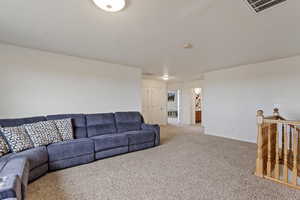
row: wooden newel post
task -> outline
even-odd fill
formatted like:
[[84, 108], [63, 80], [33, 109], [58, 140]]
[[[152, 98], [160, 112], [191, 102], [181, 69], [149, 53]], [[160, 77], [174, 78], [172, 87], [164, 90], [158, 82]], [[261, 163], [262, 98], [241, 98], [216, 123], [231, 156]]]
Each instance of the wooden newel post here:
[[279, 117], [280, 116], [279, 109], [278, 108], [274, 108], [273, 113], [274, 118], [275, 117]]
[[262, 127], [264, 118], [263, 112], [262, 110], [258, 110], [257, 113], [257, 124], [258, 128], [257, 145], [257, 151], [256, 168], [256, 176], [263, 177], [263, 169], [264, 171], [263, 164], [263, 131]]

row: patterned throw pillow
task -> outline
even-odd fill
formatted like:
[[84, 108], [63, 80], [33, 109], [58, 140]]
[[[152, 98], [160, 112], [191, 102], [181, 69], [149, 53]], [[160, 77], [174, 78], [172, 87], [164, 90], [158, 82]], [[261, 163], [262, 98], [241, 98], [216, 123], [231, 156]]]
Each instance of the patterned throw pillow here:
[[31, 124], [26, 124], [25, 126], [26, 130], [32, 141], [35, 147], [37, 147], [47, 145], [53, 143], [60, 142], [61, 140], [61, 138], [54, 122], [52, 121], [43, 121], [39, 122]]
[[0, 157], [8, 153], [9, 153], [9, 147], [6, 141], [2, 135], [1, 134], [0, 132]]
[[11, 151], [16, 153], [22, 151], [32, 148], [33, 148], [33, 145], [31, 141], [29, 136], [27, 134], [24, 126], [19, 126], [17, 127], [6, 127], [0, 128], [0, 130], [3, 134], [6, 139], [11, 150]]
[[58, 130], [63, 141], [72, 140], [74, 139], [72, 123], [71, 119], [63, 119], [61, 120], [54, 120], [54, 122]]

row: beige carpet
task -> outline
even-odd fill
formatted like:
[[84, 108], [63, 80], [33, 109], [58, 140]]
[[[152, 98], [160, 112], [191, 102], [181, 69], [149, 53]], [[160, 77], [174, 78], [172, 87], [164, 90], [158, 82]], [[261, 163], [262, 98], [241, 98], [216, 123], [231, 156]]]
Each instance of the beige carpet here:
[[255, 158], [256, 150], [254, 144], [247, 143], [216, 137], [201, 134], [199, 128], [195, 127], [181, 127], [170, 126], [162, 128], [162, 145], [158, 147], [146, 150], [119, 156], [108, 159], [98, 161], [93, 163], [48, 174], [40, 179], [29, 185], [29, 189], [28, 200], [130, 200], [220, 200], [267, 199], [269, 200], [300, 199], [300, 192], [272, 182], [258, 178], [253, 175], [255, 164]]

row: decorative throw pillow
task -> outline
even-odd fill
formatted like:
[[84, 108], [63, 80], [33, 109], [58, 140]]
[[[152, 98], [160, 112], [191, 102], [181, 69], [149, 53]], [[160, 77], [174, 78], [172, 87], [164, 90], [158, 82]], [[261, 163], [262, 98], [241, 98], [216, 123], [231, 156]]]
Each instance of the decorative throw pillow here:
[[6, 141], [2, 135], [1, 134], [0, 132], [0, 157], [8, 153], [9, 153], [10, 149], [9, 151], [9, 147]]
[[31, 141], [29, 136], [27, 134], [24, 126], [20, 126], [16, 127], [4, 127], [0, 128], [0, 130], [5, 138], [11, 150], [11, 151], [16, 153], [22, 151], [32, 148], [33, 148], [33, 145]]
[[60, 142], [61, 140], [61, 138], [54, 122], [52, 121], [43, 121], [39, 122], [31, 124], [26, 124], [25, 126], [26, 130], [32, 141], [35, 147], [37, 147], [47, 145], [53, 143]]
[[54, 122], [58, 130], [63, 141], [72, 140], [74, 139], [73, 131], [72, 122], [70, 118], [66, 119], [58, 120], [54, 120]]

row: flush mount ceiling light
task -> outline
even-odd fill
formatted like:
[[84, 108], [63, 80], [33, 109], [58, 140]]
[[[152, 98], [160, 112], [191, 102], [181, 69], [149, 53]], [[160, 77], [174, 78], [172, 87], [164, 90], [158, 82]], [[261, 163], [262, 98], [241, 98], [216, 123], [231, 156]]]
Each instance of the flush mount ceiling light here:
[[167, 75], [163, 75], [162, 78], [162, 79], [166, 81], [169, 80], [169, 75], [165, 74]]
[[194, 88], [194, 93], [198, 95], [201, 93], [201, 88]]
[[100, 8], [108, 12], [116, 12], [120, 11], [124, 8], [126, 4], [125, 0], [93, 0], [94, 3]]
[[183, 46], [184, 49], [189, 49], [193, 48], [193, 45], [190, 43], [185, 43]]

